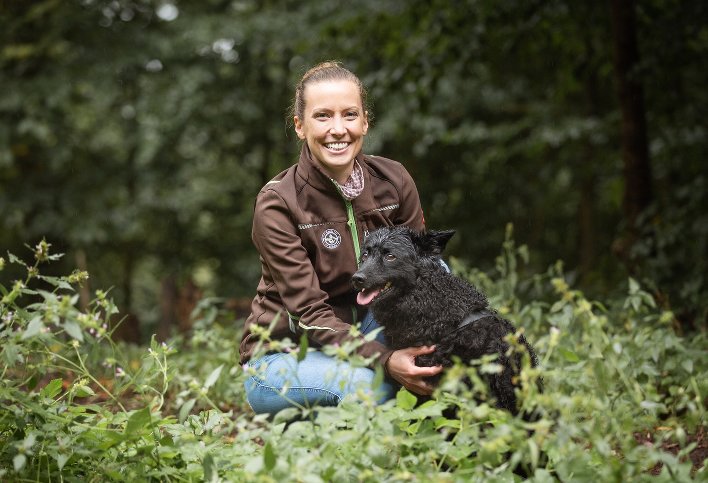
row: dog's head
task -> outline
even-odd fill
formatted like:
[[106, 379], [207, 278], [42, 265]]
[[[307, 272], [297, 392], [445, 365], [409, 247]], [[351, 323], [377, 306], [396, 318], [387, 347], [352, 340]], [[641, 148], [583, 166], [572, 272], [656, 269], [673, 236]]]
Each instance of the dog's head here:
[[358, 291], [357, 302], [361, 305], [368, 305], [395, 295], [397, 291], [401, 291], [414, 284], [421, 270], [444, 270], [440, 263], [440, 256], [450, 238], [454, 235], [454, 230], [444, 231], [430, 231], [426, 233], [419, 233], [404, 227], [385, 227], [372, 232], [366, 239], [362, 250], [359, 270], [352, 276], [352, 285]]

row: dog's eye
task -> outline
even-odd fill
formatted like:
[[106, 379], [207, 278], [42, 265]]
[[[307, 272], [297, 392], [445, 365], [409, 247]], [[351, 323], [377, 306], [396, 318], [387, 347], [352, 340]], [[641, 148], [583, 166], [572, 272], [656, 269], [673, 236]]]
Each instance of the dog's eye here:
[[384, 258], [385, 258], [386, 261], [394, 261], [396, 259], [395, 255], [394, 255], [390, 253], [386, 254]]
[[362, 260], [360, 261], [365, 261], [368, 257], [369, 255], [367, 251], [364, 251], [361, 255], [360, 259]]

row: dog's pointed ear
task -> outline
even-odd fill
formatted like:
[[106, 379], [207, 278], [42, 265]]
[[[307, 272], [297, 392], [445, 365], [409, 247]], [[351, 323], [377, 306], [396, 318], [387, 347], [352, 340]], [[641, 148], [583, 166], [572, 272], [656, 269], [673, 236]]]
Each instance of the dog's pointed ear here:
[[455, 230], [445, 230], [441, 231], [430, 231], [420, 235], [416, 241], [416, 244], [419, 250], [422, 255], [430, 256], [441, 255], [447, 244], [455, 233]]

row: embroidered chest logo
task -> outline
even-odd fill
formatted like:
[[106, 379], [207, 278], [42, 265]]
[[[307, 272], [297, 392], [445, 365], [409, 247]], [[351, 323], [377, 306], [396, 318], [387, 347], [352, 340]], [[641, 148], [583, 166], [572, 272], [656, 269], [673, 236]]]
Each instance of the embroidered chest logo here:
[[326, 229], [322, 234], [321, 239], [322, 243], [326, 248], [331, 249], [335, 249], [341, 244], [342, 238], [338, 231], [334, 229]]

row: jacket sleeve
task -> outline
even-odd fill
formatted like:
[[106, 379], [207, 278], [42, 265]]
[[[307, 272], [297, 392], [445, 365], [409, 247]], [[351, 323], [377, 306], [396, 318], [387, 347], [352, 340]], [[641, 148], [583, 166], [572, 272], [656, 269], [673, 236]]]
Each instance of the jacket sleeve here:
[[[282, 198], [274, 190], [267, 190], [258, 196], [253, 225], [253, 241], [272, 276], [283, 304], [288, 313], [282, 316], [295, 316], [298, 329], [298, 333], [305, 332], [310, 340], [322, 345], [341, 344], [353, 338], [349, 333], [351, 326], [335, 316], [333, 309], [327, 303], [328, 295], [320, 288], [319, 279], [304, 247], [286, 204]], [[363, 343], [358, 351], [364, 358], [378, 354], [378, 362], [385, 363], [392, 351], [385, 346], [375, 341]]]
[[397, 219], [394, 221], [396, 225], [404, 225], [414, 230], [421, 232], [425, 231], [425, 222], [422, 208], [417, 188], [413, 179], [403, 165], [400, 165], [401, 175], [399, 186], [400, 194], [401, 198], [400, 203], [400, 207], [397, 213]]

